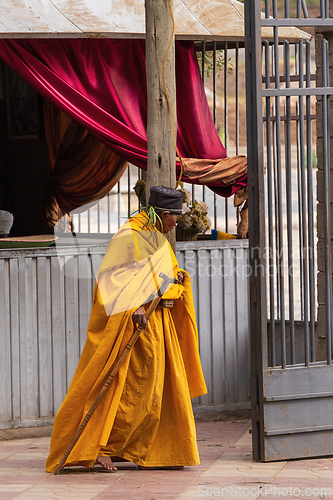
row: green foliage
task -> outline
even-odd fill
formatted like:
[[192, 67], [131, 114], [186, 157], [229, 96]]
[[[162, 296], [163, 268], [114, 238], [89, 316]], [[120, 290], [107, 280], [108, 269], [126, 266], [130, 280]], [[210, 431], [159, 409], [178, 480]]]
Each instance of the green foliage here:
[[[317, 168], [317, 158], [316, 151], [314, 150], [312, 150], [312, 168]], [[307, 153], [305, 156], [305, 168], [307, 168]]]
[[146, 182], [143, 180], [138, 180], [135, 185], [134, 188], [135, 193], [137, 196], [142, 206], [146, 206], [147, 205], [146, 200], [146, 196], [145, 192], [146, 186]]
[[[214, 63], [213, 58], [213, 51], [205, 51], [205, 73], [206, 77], [209, 77], [211, 72], [213, 71], [213, 67]], [[216, 53], [216, 73], [218, 77], [224, 69], [224, 54], [222, 50], [218, 50]], [[227, 74], [232, 75], [233, 73], [233, 64], [230, 57], [227, 62]], [[197, 52], [197, 57], [201, 73], [202, 73], [202, 52]]]
[[224, 145], [227, 145], [228, 139], [228, 135], [226, 138], [225, 135], [225, 129], [223, 128], [218, 128], [218, 130], [217, 131], [220, 139]]

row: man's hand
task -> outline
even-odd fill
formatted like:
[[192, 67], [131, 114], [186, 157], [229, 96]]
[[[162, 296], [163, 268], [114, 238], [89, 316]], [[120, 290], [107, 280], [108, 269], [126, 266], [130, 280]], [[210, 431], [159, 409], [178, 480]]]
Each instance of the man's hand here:
[[147, 327], [148, 323], [148, 321], [146, 317], [144, 309], [143, 309], [141, 305], [132, 315], [132, 319], [134, 323], [136, 323], [144, 329]]
[[177, 273], [178, 283], [178, 284], [182, 284], [184, 279], [184, 273], [180, 271]]

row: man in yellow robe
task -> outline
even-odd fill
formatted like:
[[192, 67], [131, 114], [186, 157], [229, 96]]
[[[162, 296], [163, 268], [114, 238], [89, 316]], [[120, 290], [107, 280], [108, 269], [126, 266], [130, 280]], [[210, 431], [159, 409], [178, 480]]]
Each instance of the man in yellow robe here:
[[[65, 399], [54, 421], [50, 450], [46, 465], [48, 471], [53, 472], [107, 378], [132, 336], [137, 325], [142, 325], [144, 329], [135, 344], [68, 457], [65, 466], [76, 465], [91, 467], [97, 463], [110, 470], [116, 470], [111, 457], [116, 457], [136, 463], [140, 467], [168, 468], [199, 464], [195, 427], [191, 399], [207, 393], [198, 352], [198, 337], [190, 279], [187, 273], [179, 268], [174, 252], [164, 235], [175, 226], [182, 207], [182, 193], [171, 188], [157, 186], [152, 188], [148, 208], [127, 221], [110, 242], [97, 276], [86, 342], [75, 374]], [[145, 314], [149, 304], [156, 295], [163, 281], [163, 274], [174, 279], [163, 295], [163, 299], [171, 299], [175, 302], [172, 308], [158, 306], [147, 321]]]

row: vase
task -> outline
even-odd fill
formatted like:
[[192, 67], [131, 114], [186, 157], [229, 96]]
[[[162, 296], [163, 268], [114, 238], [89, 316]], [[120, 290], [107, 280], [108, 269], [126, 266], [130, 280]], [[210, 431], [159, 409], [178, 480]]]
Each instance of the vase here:
[[176, 240], [179, 241], [193, 241], [197, 240], [198, 232], [191, 230], [183, 230], [177, 227], [176, 230]]

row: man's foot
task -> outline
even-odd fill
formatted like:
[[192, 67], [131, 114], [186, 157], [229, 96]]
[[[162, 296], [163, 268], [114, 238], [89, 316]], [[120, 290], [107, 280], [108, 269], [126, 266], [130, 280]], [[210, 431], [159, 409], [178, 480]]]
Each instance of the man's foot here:
[[143, 466], [138, 465], [138, 469], [141, 470], [183, 470], [184, 468], [184, 466], [153, 466], [149, 467]]
[[113, 471], [117, 471], [117, 468], [113, 463], [110, 456], [98, 456], [96, 460], [97, 463], [107, 470]]

